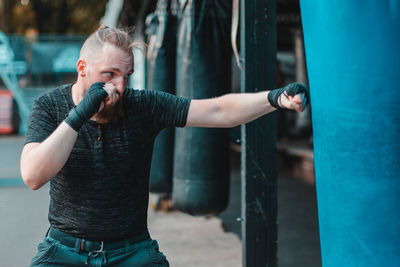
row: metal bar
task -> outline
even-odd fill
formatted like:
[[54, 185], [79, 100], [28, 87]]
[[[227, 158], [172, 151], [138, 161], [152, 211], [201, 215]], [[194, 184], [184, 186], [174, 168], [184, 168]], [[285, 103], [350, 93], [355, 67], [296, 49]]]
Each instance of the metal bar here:
[[[276, 152], [276, 119], [274, 114], [270, 114], [255, 121], [242, 126], [242, 217], [243, 267], [264, 266], [273, 267], [277, 265], [277, 197]], [[241, 78], [241, 92], [254, 92], [272, 89], [276, 87], [276, 0], [241, 0], [241, 58], [244, 65]]]

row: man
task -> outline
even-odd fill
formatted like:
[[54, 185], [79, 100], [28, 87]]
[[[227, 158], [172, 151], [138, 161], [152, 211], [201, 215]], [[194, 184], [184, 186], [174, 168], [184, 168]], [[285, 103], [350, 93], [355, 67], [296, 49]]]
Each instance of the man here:
[[86, 264], [100, 266], [169, 266], [165, 256], [159, 251], [157, 242], [151, 239], [147, 230], [148, 180], [154, 139], [160, 130], [168, 126], [231, 127], [251, 121], [278, 108], [302, 111], [307, 100], [307, 89], [296, 83], [284, 88], [256, 93], [230, 94], [211, 99], [190, 100], [152, 90], [140, 90], [126, 89], [129, 77], [133, 72], [132, 40], [127, 32], [107, 27], [98, 29], [84, 42], [77, 65], [78, 78], [75, 84], [62, 86], [42, 96], [34, 102], [29, 121], [26, 143], [21, 154], [21, 172], [24, 182], [35, 191], [50, 180], [50, 196], [49, 219], [51, 226], [45, 240], [38, 246], [38, 254], [32, 259], [31, 266], [81, 266]]

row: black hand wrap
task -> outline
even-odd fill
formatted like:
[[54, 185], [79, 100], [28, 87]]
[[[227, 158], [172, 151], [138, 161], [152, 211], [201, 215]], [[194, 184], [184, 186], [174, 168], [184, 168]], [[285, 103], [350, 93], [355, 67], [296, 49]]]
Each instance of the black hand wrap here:
[[71, 126], [77, 133], [83, 124], [83, 123], [90, 119], [94, 114], [98, 112], [101, 102], [109, 95], [103, 88], [105, 84], [104, 82], [98, 82], [93, 84], [92, 84], [85, 94], [81, 102], [69, 112], [69, 114], [65, 120], [66, 123]]
[[303, 111], [308, 106], [309, 102], [309, 93], [307, 88], [303, 85], [299, 83], [291, 83], [284, 87], [276, 89], [270, 91], [268, 95], [268, 100], [272, 106], [273, 106], [278, 109], [286, 109], [282, 107], [281, 107], [279, 103], [280, 103], [280, 97], [282, 93], [287, 95], [294, 96], [297, 94], [301, 94], [302, 100]]

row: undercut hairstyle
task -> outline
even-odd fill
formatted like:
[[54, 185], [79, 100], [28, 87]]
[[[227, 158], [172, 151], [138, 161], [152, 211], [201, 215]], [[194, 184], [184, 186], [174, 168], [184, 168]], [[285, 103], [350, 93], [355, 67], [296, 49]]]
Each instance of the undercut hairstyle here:
[[87, 61], [92, 61], [101, 55], [102, 48], [108, 43], [120, 49], [132, 54], [132, 48], [140, 48], [141, 42], [134, 41], [132, 37], [133, 29], [129, 28], [121, 29], [109, 27], [101, 25], [98, 29], [87, 38], [82, 47], [80, 51], [80, 59], [83, 59]]

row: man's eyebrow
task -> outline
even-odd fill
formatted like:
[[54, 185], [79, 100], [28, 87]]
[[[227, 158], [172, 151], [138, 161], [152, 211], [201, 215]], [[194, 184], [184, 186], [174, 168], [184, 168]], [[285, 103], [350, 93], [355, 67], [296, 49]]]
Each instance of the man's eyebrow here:
[[105, 67], [100, 71], [116, 71], [120, 72], [122, 71], [118, 68], [114, 67]]
[[[113, 71], [118, 72], [122, 72], [119, 68], [115, 67], [103, 67], [105, 68], [101, 69], [101, 72]], [[134, 73], [134, 69], [133, 68], [129, 70], [128, 73]]]

